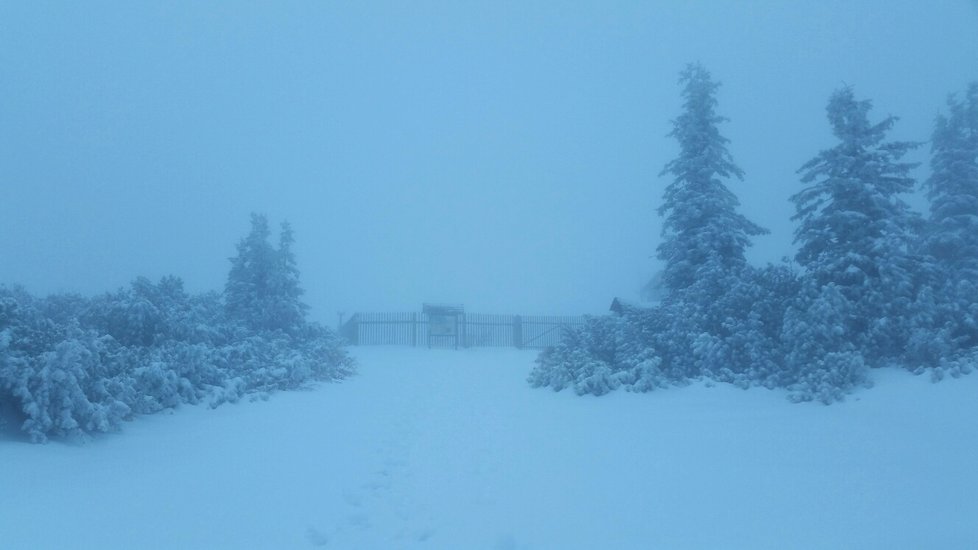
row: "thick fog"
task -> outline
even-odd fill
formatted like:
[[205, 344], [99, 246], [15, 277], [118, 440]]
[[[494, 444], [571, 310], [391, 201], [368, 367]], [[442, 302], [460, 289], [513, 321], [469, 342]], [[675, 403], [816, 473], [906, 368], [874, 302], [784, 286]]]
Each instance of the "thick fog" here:
[[[36, 294], [67, 291], [91, 294], [117, 289], [138, 276], [180, 275], [190, 290], [222, 289], [236, 242], [248, 232], [251, 211], [292, 222], [304, 288], [314, 318], [332, 324], [338, 311], [416, 310], [424, 300], [463, 303], [471, 311], [555, 314], [601, 313], [615, 296], [637, 299], [641, 287], [659, 267], [654, 259], [660, 226], [656, 211], [666, 179], [658, 173], [677, 151], [667, 134], [680, 106], [677, 74], [687, 62], [700, 61], [721, 83], [718, 111], [731, 119], [722, 129], [746, 178], [729, 184], [742, 201], [742, 213], [773, 232], [756, 240], [752, 261], [776, 261], [792, 252], [791, 196], [799, 187], [796, 169], [832, 142], [823, 111], [830, 92], [846, 84], [874, 103], [873, 121], [893, 113], [901, 118], [891, 138], [926, 140], [947, 96], [978, 77], [978, 4], [964, 0], [751, 2], [400, 3], [4, 2], [0, 15], [0, 283], [20, 283]], [[927, 162], [926, 144], [912, 158]]]

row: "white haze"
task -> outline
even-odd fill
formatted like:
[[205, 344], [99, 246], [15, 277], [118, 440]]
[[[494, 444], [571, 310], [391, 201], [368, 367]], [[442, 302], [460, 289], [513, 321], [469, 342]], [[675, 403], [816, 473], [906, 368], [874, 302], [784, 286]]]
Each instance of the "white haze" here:
[[[892, 138], [925, 141], [947, 94], [978, 78], [978, 7], [972, 1], [818, 1], [797, 2], [579, 2], [563, 4], [512, 2], [328, 3], [30, 2], [0, 5], [0, 283], [21, 283], [35, 293], [70, 291], [88, 294], [112, 290], [139, 276], [180, 275], [191, 290], [221, 289], [236, 241], [246, 233], [252, 210], [294, 224], [300, 268], [314, 318], [332, 323], [337, 311], [415, 309], [423, 301], [462, 302], [471, 310], [524, 313], [601, 313], [614, 295], [634, 298], [654, 270], [660, 223], [655, 213], [665, 181], [657, 175], [676, 150], [666, 135], [679, 107], [676, 75], [686, 62], [701, 61], [722, 84], [719, 111], [732, 120], [722, 128], [747, 180], [732, 184], [748, 217], [772, 230], [750, 253], [754, 262], [776, 261], [792, 252], [789, 196], [799, 187], [795, 169], [831, 142], [823, 111], [829, 93], [846, 83], [875, 104], [873, 117], [901, 116]], [[926, 144], [913, 157], [926, 162]]]

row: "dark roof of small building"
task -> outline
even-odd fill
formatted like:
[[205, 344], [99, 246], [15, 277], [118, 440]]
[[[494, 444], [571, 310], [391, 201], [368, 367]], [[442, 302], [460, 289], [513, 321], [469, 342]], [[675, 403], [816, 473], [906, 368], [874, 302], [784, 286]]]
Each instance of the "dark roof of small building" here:
[[645, 309], [641, 306], [632, 303], [621, 299], [616, 296], [613, 300], [609, 309], [613, 312], [620, 315], [629, 312]]

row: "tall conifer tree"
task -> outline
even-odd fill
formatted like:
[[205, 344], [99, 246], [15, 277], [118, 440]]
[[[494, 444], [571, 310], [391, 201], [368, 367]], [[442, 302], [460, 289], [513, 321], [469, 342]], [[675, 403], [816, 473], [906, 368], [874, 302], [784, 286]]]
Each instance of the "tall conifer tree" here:
[[956, 347], [970, 347], [978, 345], [978, 244], [978, 81], [969, 85], [963, 100], [951, 96], [948, 101], [948, 113], [937, 118], [932, 140], [931, 177], [924, 183], [931, 203], [925, 250], [935, 261], [933, 286], [937, 288], [938, 302], [943, 305], [934, 316], [938, 330], [943, 330]]
[[232, 265], [225, 288], [225, 304], [229, 316], [244, 323], [249, 329], [257, 331], [269, 331], [280, 330], [287, 333], [295, 333], [303, 327], [306, 307], [300, 300], [302, 292], [298, 282], [298, 271], [292, 249], [294, 238], [291, 228], [287, 223], [282, 226], [279, 248], [273, 247], [269, 240], [271, 234], [267, 220], [264, 215], [252, 214], [251, 231], [237, 246], [238, 253], [231, 261]]
[[670, 175], [674, 178], [666, 188], [659, 214], [665, 217], [663, 228], [663, 242], [658, 246], [657, 257], [665, 263], [663, 279], [666, 288], [671, 294], [688, 288], [697, 280], [735, 271], [746, 265], [745, 250], [750, 244], [750, 238], [767, 232], [738, 213], [739, 200], [723, 183], [730, 178], [743, 179], [743, 172], [734, 162], [726, 147], [728, 140], [720, 134], [718, 125], [727, 120], [716, 113], [716, 93], [719, 86], [700, 64], [690, 64], [681, 72], [679, 81], [682, 86], [683, 112], [673, 123], [673, 129], [669, 135], [679, 141], [680, 155], [666, 165], [661, 175]]
[[820, 153], [800, 169], [805, 187], [791, 198], [797, 209], [793, 219], [800, 222], [794, 241], [800, 246], [795, 258], [818, 287], [832, 284], [850, 305], [843, 328], [847, 340], [857, 345], [871, 362], [901, 353], [910, 329], [903, 321], [908, 318], [915, 291], [914, 266], [909, 249], [919, 219], [899, 196], [914, 189], [914, 181], [910, 174], [916, 164], [901, 162], [902, 157], [918, 144], [910, 142], [884, 142], [886, 135], [898, 118], [891, 116], [873, 125], [868, 118], [872, 102], [856, 100], [850, 87], [835, 91], [827, 105], [827, 115], [838, 144]]

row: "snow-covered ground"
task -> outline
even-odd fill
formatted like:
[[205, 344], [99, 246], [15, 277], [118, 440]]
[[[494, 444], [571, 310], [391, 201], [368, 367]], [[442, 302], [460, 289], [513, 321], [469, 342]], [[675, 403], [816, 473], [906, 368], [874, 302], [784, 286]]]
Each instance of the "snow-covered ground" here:
[[697, 385], [646, 394], [616, 393], [598, 398], [528, 388], [524, 380], [536, 355], [514, 350], [435, 351], [399, 348], [358, 348], [360, 374], [345, 382], [214, 409], [190, 407], [129, 422], [122, 432], [79, 444], [56, 442], [37, 446], [6, 436], [0, 440], [0, 548], [465, 548], [482, 549], [649, 548], [850, 548], [859, 549], [978, 548], [978, 375], [934, 384], [900, 371], [874, 371], [876, 386], [835, 405], [790, 404], [780, 392]]

